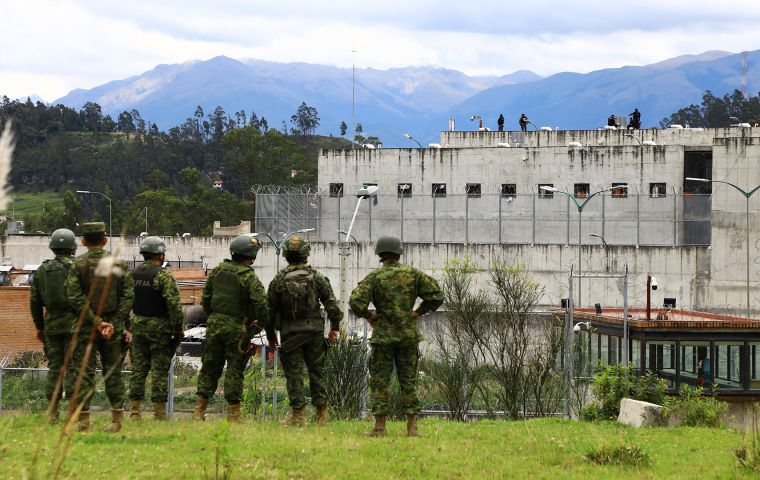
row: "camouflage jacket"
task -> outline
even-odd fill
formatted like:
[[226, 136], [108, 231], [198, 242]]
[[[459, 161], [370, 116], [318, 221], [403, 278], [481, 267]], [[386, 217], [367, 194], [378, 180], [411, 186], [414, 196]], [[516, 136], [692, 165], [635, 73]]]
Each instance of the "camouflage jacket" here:
[[[330, 330], [339, 330], [343, 314], [335, 297], [328, 278], [318, 272], [312, 267], [305, 263], [289, 265], [275, 276], [268, 287], [269, 311], [270, 316], [267, 326], [267, 334], [271, 339], [275, 329], [279, 329], [284, 336], [291, 333], [310, 332], [324, 332], [324, 322], [319, 305], [320, 301], [324, 307], [331, 325]], [[288, 295], [286, 291], [284, 275], [295, 270], [307, 270], [313, 273], [313, 286], [317, 297], [309, 312], [309, 305], [302, 305], [297, 318], [286, 298]]]
[[352, 292], [350, 299], [350, 308], [358, 317], [369, 318], [368, 306], [370, 302], [375, 306], [376, 312], [379, 316], [373, 329], [371, 343], [376, 344], [386, 344], [410, 341], [419, 342], [422, 338], [412, 313], [417, 298], [421, 298], [422, 302], [416, 310], [420, 316], [437, 309], [443, 302], [443, 294], [436, 280], [416, 268], [395, 262], [384, 264], [365, 277]]
[[[71, 306], [78, 313], [85, 311], [83, 326], [86, 330], [92, 326], [101, 300], [104, 301], [101, 317], [112, 324], [119, 335], [123, 329], [130, 329], [129, 314], [132, 307], [134, 292], [134, 285], [125, 262], [119, 259], [115, 262], [113, 274], [107, 292], [103, 291], [108, 277], [95, 277], [95, 271], [101, 259], [111, 255], [100, 248], [93, 248], [74, 259], [74, 267], [70, 271], [66, 283], [66, 290]], [[87, 303], [87, 298], [92, 288], [91, 302]]]
[[[168, 312], [167, 315], [157, 316], [143, 316], [135, 314], [132, 318], [131, 323], [132, 327], [131, 331], [135, 335], [145, 336], [149, 338], [159, 338], [164, 335], [169, 334], [184, 336], [183, 327], [183, 313], [180, 298], [180, 293], [176, 282], [172, 274], [165, 269], [161, 269], [156, 274], [153, 280], [152, 285], [153, 290], [160, 292], [165, 301]], [[142, 266], [151, 266], [152, 262], [144, 262]]]
[[[59, 334], [71, 332], [77, 319], [76, 313], [68, 303], [63, 303], [66, 299], [65, 280], [73, 265], [73, 259], [67, 255], [58, 255], [52, 260], [47, 260], [38, 268], [33, 277], [30, 295], [30, 310], [35, 326], [39, 330], [44, 330], [49, 334]], [[47, 305], [47, 300], [52, 297], [60, 297], [60, 305]], [[47, 275], [55, 271], [61, 276], [58, 285], [52, 285], [54, 275]]]
[[[266, 293], [262, 284], [251, 267], [239, 262], [226, 259], [212, 270], [208, 276], [202, 296], [202, 304], [204, 311], [209, 317], [209, 324], [217, 322], [239, 325], [250, 325], [254, 323], [263, 328], [269, 317]], [[229, 291], [222, 291], [215, 292], [214, 285], [223, 278], [230, 278], [230, 273], [238, 279], [232, 296], [228, 295]]]

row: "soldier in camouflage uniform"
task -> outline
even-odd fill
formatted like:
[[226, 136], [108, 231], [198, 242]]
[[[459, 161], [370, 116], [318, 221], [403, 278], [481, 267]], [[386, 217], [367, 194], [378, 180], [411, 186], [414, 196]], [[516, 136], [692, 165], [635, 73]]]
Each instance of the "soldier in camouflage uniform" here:
[[[105, 390], [112, 408], [112, 420], [106, 431], [114, 433], [120, 431], [123, 417], [125, 390], [121, 374], [126, 344], [129, 340], [129, 314], [133, 304], [134, 285], [125, 262], [111, 258], [103, 248], [107, 242], [104, 222], [83, 223], [83, 243], [89, 251], [77, 257], [66, 281], [66, 289], [70, 303], [78, 315], [84, 315], [74, 356], [75, 368], [79, 369], [93, 328], [101, 334], [95, 336], [94, 345], [100, 356], [105, 382]], [[85, 368], [77, 398], [77, 403], [84, 403], [79, 418], [80, 430], [89, 430], [89, 402], [95, 387], [96, 359], [92, 353]], [[102, 311], [97, 315], [102, 302]]]
[[308, 368], [310, 391], [313, 404], [317, 410], [317, 423], [324, 426], [328, 419], [328, 409], [324, 371], [326, 345], [324, 336], [325, 322], [320, 309], [320, 301], [324, 306], [330, 323], [329, 342], [335, 342], [339, 336], [340, 322], [343, 317], [327, 277], [323, 276], [307, 263], [310, 250], [310, 244], [300, 236], [295, 236], [287, 240], [282, 253], [289, 265], [277, 274], [270, 284], [268, 290], [270, 321], [266, 328], [271, 347], [276, 347], [277, 340], [275, 329], [280, 331], [282, 340], [281, 357], [292, 414], [286, 423], [295, 426], [305, 426], [304, 413], [305, 404], [304, 387], [304, 373]]
[[[400, 239], [383, 235], [377, 242], [375, 250], [383, 264], [362, 280], [351, 294], [350, 308], [359, 317], [367, 318], [374, 331], [371, 338], [372, 350], [369, 367], [370, 373], [370, 383], [373, 399], [373, 414], [376, 420], [374, 429], [366, 434], [373, 436], [384, 436], [386, 432], [385, 421], [389, 411], [388, 402], [388, 386], [395, 363], [401, 393], [404, 411], [407, 416], [407, 436], [417, 436], [416, 414], [420, 411], [416, 388], [418, 357], [418, 344], [422, 338], [416, 323], [419, 317], [438, 308], [443, 303], [443, 294], [436, 280], [419, 270], [399, 263], [399, 259], [403, 252]], [[371, 301], [377, 312], [370, 314], [367, 307]], [[417, 297], [422, 298], [422, 303], [413, 311]]]
[[49, 247], [55, 254], [55, 258], [44, 262], [35, 272], [31, 286], [30, 309], [37, 332], [37, 338], [43, 343], [48, 362], [48, 370], [46, 394], [49, 402], [47, 414], [49, 423], [57, 423], [59, 416], [59, 403], [62, 391], [66, 393], [66, 398], [70, 397], [76, 371], [72, 367], [73, 363], [68, 359], [65, 375], [62, 370], [66, 353], [70, 347], [71, 333], [76, 321], [75, 313], [69, 304], [64, 285], [69, 272], [73, 264], [72, 258], [76, 250], [75, 234], [69, 229], [57, 229], [51, 236]]
[[132, 370], [129, 386], [130, 419], [141, 420], [141, 402], [145, 395], [145, 381], [151, 372], [151, 399], [153, 403], [155, 420], [166, 420], [166, 404], [168, 397], [168, 373], [174, 352], [184, 336], [183, 327], [183, 315], [178, 287], [172, 274], [162, 267], [165, 258], [166, 244], [158, 237], [147, 237], [141, 242], [140, 251], [144, 258], [144, 263], [131, 272], [135, 289], [132, 324], [132, 339], [130, 347]]
[[265, 325], [268, 319], [267, 299], [263, 286], [251, 267], [262, 244], [254, 237], [249, 235], [239, 235], [230, 244], [232, 259], [226, 259], [209, 274], [202, 296], [203, 309], [208, 316], [201, 370], [198, 377], [197, 402], [193, 419], [204, 420], [209, 399], [213, 396], [226, 362], [227, 367], [224, 382], [224, 396], [227, 403], [227, 420], [235, 422], [240, 422], [240, 403], [242, 395], [246, 353], [250, 346], [250, 339], [262, 329], [259, 325]]

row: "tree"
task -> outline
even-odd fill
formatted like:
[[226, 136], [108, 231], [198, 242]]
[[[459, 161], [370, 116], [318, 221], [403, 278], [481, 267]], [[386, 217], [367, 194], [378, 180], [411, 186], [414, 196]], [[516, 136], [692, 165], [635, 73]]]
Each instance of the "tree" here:
[[313, 135], [320, 121], [316, 108], [308, 106], [305, 102], [303, 102], [298, 108], [295, 114], [291, 116], [291, 123], [304, 135]]
[[355, 128], [355, 133], [359, 134], [363, 133], [363, 128], [361, 123], [357, 123], [357, 124]]
[[346, 132], [347, 132], [348, 126], [345, 121], [341, 121], [339, 128], [340, 130], [340, 134], [341, 136], [345, 136]]
[[[222, 144], [227, 160], [226, 178], [238, 195], [247, 195], [251, 186], [255, 184], [272, 184], [309, 183], [314, 180], [315, 169], [313, 163], [309, 162], [305, 149], [290, 138], [275, 130], [269, 130], [265, 134], [251, 127], [230, 131], [225, 137]], [[290, 175], [297, 170], [300, 174], [295, 177]]]
[[103, 119], [101, 106], [94, 102], [87, 102], [80, 111], [80, 116], [83, 124], [88, 131], [101, 131]]
[[118, 117], [117, 124], [117, 131], [119, 131], [127, 134], [127, 138], [130, 133], [135, 133], [135, 127], [133, 119], [131, 114], [127, 111], [123, 111]]

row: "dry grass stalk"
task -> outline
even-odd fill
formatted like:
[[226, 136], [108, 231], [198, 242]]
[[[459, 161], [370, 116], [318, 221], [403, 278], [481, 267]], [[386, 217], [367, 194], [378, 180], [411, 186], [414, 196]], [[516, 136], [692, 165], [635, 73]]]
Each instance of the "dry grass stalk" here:
[[15, 146], [14, 138], [11, 126], [12, 122], [10, 120], [6, 121], [4, 130], [0, 138], [0, 210], [6, 210], [10, 196], [10, 188], [9, 179], [11, 168], [12, 156]]

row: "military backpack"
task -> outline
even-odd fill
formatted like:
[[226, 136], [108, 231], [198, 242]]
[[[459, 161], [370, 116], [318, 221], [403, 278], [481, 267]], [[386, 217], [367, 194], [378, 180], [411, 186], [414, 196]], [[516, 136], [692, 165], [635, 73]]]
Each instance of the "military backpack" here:
[[315, 314], [319, 315], [320, 309], [319, 297], [317, 291], [315, 281], [315, 271], [309, 268], [304, 268], [283, 272], [283, 286], [281, 299], [283, 306], [290, 310], [293, 318], [314, 316]]

